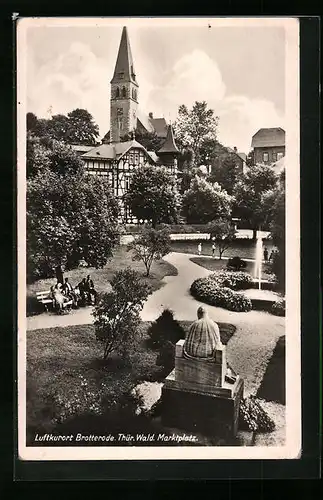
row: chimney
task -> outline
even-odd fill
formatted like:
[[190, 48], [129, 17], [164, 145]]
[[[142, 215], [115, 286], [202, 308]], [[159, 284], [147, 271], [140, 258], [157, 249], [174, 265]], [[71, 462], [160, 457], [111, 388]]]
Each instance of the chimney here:
[[153, 113], [151, 112], [149, 112], [149, 118], [152, 119], [153, 119]]
[[237, 153], [237, 147], [234, 147], [234, 152]]

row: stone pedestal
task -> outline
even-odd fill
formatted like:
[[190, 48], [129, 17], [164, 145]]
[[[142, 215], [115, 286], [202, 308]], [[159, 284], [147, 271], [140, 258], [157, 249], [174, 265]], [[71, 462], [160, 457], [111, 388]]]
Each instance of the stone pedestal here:
[[230, 439], [236, 436], [238, 429], [239, 410], [240, 402], [243, 397], [243, 381], [237, 374], [232, 378], [227, 379], [227, 369], [225, 345], [214, 353], [214, 361], [206, 361], [186, 358], [183, 352], [183, 339], [176, 344], [175, 363], [175, 368], [166, 379], [162, 391], [162, 424], [168, 427], [174, 427], [193, 432], [201, 433]]

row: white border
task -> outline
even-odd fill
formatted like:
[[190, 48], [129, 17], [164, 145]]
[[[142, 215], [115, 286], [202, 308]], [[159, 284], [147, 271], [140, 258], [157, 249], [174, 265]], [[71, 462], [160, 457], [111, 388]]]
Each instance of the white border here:
[[[299, 23], [297, 18], [204, 18], [24, 18], [17, 21], [17, 125], [18, 140], [17, 175], [18, 191], [17, 195], [18, 219], [18, 339], [18, 451], [21, 460], [113, 460], [224, 459], [290, 459], [299, 458], [301, 453], [301, 378], [300, 343], [300, 224], [299, 115]], [[260, 27], [279, 26], [285, 28], [286, 42], [286, 76], [285, 80], [286, 112], [286, 280], [287, 311], [286, 320], [286, 445], [279, 447], [78, 447], [26, 447], [26, 253], [26, 161], [25, 148], [26, 126], [25, 121], [26, 111], [26, 79], [27, 49], [26, 36], [28, 27], [43, 26], [49, 27], [70, 26], [109, 26], [113, 25], [144, 26], [201, 26], [208, 24], [218, 27], [241, 26]]]

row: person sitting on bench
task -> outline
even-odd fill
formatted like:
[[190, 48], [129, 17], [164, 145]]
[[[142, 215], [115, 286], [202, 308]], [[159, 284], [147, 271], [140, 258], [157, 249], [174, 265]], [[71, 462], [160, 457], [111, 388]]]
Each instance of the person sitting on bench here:
[[64, 310], [64, 303], [68, 302], [71, 300], [69, 298], [64, 296], [63, 294], [58, 288], [54, 287], [53, 294], [55, 305], [59, 313], [62, 313]]
[[80, 293], [81, 301], [82, 299], [83, 304], [87, 304], [86, 303], [88, 299], [88, 292], [87, 287], [86, 278], [83, 278], [81, 282], [78, 284], [78, 288]]
[[77, 306], [77, 299], [76, 295], [72, 286], [69, 282], [69, 278], [67, 276], [63, 285], [63, 291], [64, 295], [68, 297], [73, 301], [73, 304], [76, 308]]
[[86, 281], [86, 289], [89, 295], [91, 301], [94, 305], [96, 303], [97, 295], [97, 293], [94, 287], [94, 284], [92, 280], [90, 275], [88, 275]]

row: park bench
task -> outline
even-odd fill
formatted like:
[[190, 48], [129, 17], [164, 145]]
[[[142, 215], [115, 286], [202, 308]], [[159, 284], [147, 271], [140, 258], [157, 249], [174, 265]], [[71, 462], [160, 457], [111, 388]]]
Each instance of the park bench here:
[[[46, 290], [48, 291], [36, 292], [37, 301], [44, 305], [46, 312], [48, 312], [48, 307], [51, 306], [54, 310], [55, 302], [52, 298], [50, 298], [50, 290]], [[72, 306], [73, 302], [74, 301], [70, 300], [66, 302], [64, 302], [63, 307], [66, 311], [70, 311]]]
[[37, 301], [44, 305], [46, 311], [48, 312], [48, 306], [49, 306], [53, 307], [54, 303], [53, 299], [51, 298], [50, 297], [50, 291], [48, 290], [46, 291], [36, 292]]

